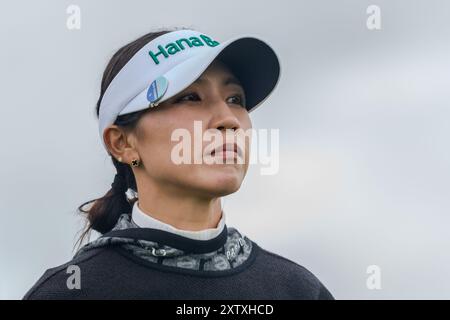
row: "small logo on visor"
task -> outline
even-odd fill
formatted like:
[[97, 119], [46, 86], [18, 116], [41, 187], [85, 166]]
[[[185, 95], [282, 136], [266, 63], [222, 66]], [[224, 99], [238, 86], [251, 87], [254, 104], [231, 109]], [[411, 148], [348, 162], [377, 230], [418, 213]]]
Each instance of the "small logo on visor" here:
[[168, 86], [168, 80], [163, 76], [161, 76], [152, 82], [148, 89], [147, 94], [147, 99], [150, 103], [150, 107], [158, 106], [157, 105], [156, 101], [160, 100], [167, 90]]

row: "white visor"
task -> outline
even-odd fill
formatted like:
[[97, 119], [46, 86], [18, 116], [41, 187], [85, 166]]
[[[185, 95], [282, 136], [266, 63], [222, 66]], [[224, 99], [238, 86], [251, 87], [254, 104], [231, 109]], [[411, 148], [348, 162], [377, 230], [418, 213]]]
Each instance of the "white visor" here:
[[277, 85], [280, 74], [280, 65], [278, 57], [272, 48], [264, 41], [253, 36], [240, 36], [221, 43], [206, 34], [192, 30], [177, 30], [162, 35], [149, 42], [134, 55], [124, 66], [114, 78], [106, 90], [101, 101], [99, 111], [99, 128], [100, 138], [104, 147], [108, 150], [103, 138], [104, 129], [113, 124], [118, 116], [142, 110], [150, 107], [154, 107], [184, 90], [198, 78], [216, 58], [221, 60], [241, 83], [245, 93], [247, 111], [252, 111], [266, 99]]

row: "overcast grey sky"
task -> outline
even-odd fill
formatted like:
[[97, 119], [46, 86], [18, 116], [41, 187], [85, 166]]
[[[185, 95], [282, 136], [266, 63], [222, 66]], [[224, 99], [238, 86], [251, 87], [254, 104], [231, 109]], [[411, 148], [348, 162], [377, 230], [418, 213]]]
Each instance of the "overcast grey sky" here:
[[[114, 169], [99, 139], [94, 109], [98, 96], [103, 68], [117, 48], [143, 34], [158, 28], [188, 27], [210, 34], [222, 41], [240, 34], [253, 34], [267, 40], [277, 52], [282, 66], [280, 83], [270, 98], [251, 115], [254, 128], [280, 129], [280, 168], [278, 174], [270, 176], [261, 175], [258, 165], [251, 166], [241, 189], [224, 200], [228, 224], [236, 227], [264, 248], [282, 255], [306, 267], [316, 275], [338, 299], [450, 298], [450, 232], [450, 151], [448, 142], [450, 135], [450, 61], [450, 1], [292, 1], [180, 1], [161, 2], [149, 1], [18, 1], [4, 2], [0, 11], [2, 108], [0, 186], [0, 298], [20, 299], [46, 269], [64, 263], [73, 256], [72, 247], [82, 222], [76, 215], [77, 205], [106, 193], [113, 181]], [[68, 30], [66, 9], [71, 3], [81, 8], [81, 30]], [[381, 30], [369, 30], [366, 26], [368, 5], [378, 5], [381, 10]], [[366, 285], [369, 265], [378, 265], [381, 271], [381, 290], [370, 290]]]

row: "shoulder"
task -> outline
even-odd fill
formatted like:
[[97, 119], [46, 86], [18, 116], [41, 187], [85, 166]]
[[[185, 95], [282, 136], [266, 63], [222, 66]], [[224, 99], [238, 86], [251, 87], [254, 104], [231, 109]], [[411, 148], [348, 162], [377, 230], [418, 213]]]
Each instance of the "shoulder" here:
[[76, 276], [77, 271], [80, 277], [83, 277], [84, 282], [86, 273], [91, 273], [96, 270], [100, 271], [103, 268], [99, 268], [100, 265], [105, 266], [108, 260], [112, 263], [111, 258], [116, 255], [115, 251], [108, 248], [97, 248], [88, 251], [59, 266], [47, 269], [34, 285], [30, 288], [23, 298], [23, 300], [64, 299], [69, 299], [84, 298], [81, 296], [83, 292], [70, 287], [75, 285], [76, 279], [70, 276]]
[[265, 272], [269, 274], [274, 274], [283, 281], [287, 287], [292, 287], [292, 290], [298, 290], [298, 294], [307, 295], [309, 299], [330, 300], [334, 300], [334, 298], [327, 288], [324, 285], [313, 273], [303, 266], [278, 254], [265, 249], [254, 243], [258, 249], [259, 265], [263, 266], [266, 270]]

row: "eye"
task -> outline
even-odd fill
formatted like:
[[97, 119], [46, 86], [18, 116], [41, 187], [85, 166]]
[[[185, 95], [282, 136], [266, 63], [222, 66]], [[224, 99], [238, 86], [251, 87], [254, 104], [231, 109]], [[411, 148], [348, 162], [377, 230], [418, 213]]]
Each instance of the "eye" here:
[[241, 105], [243, 107], [245, 107], [245, 103], [244, 98], [242, 94], [236, 94], [236, 95], [229, 97], [231, 98], [229, 99], [234, 98], [230, 103]]
[[[194, 92], [190, 92], [183, 95], [178, 98], [174, 101], [174, 103], [178, 103], [192, 101], [197, 101], [201, 100], [198, 94]], [[237, 94], [228, 98], [228, 103], [236, 104], [245, 107], [245, 100], [242, 94]]]
[[175, 103], [177, 103], [185, 101], [195, 101], [200, 99], [198, 95], [194, 92], [190, 92], [192, 93], [188, 93], [184, 95], [183, 95], [177, 99], [176, 98]]

